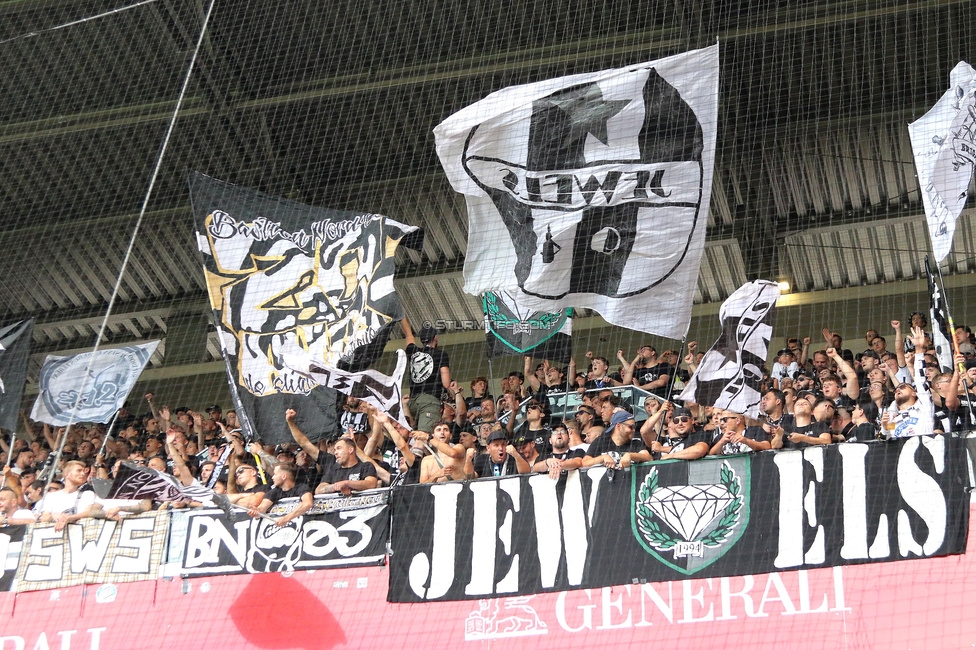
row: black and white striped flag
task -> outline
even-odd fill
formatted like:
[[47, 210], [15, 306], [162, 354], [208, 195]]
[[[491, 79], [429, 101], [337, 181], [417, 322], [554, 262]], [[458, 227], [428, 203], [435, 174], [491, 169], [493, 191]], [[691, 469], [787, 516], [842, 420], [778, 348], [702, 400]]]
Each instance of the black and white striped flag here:
[[705, 354], [695, 373], [678, 398], [686, 402], [726, 409], [754, 418], [758, 417], [761, 398], [762, 367], [766, 360], [772, 331], [772, 311], [780, 295], [780, 289], [775, 282], [756, 280], [737, 289], [722, 305], [720, 312], [722, 331], [718, 339]]
[[174, 476], [146, 467], [123, 461], [106, 498], [134, 500], [149, 499], [160, 502], [195, 501], [207, 506], [217, 506], [230, 512], [229, 503], [225, 497], [195, 481], [190, 486], [185, 486]]
[[930, 316], [932, 331], [932, 341], [942, 372], [952, 372], [953, 351], [951, 342], [953, 333], [950, 332], [948, 315], [940, 286], [935, 277], [927, 255], [925, 261], [930, 297]]

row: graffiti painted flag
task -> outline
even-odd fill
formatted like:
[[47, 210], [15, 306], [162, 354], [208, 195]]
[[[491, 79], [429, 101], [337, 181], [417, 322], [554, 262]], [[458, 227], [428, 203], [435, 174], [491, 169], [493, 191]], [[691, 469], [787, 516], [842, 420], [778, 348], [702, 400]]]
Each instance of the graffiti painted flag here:
[[28, 319], [0, 328], [0, 429], [13, 432], [17, 426], [26, 376], [27, 363], [32, 336], [33, 319]]
[[57, 426], [65, 426], [77, 422], [107, 423], [122, 406], [150, 358], [157, 348], [159, 340], [143, 344], [113, 349], [106, 349], [65, 357], [47, 356], [40, 372], [39, 393], [31, 412], [31, 419]]
[[959, 62], [950, 73], [950, 87], [923, 117], [908, 126], [935, 262], [940, 263], [951, 250], [956, 220], [965, 206], [976, 160], [976, 71], [967, 62]]
[[485, 316], [486, 340], [487, 351], [490, 358], [505, 355], [528, 355], [558, 363], [569, 363], [572, 351], [572, 308], [544, 312], [526, 308], [520, 304], [517, 294], [506, 292], [488, 292], [482, 296], [482, 305]]
[[232, 395], [245, 416], [242, 422], [245, 436], [276, 444], [292, 441], [282, 414], [288, 408], [296, 409], [298, 426], [315, 441], [336, 430], [336, 393], [284, 364], [284, 354], [306, 356], [307, 365], [353, 372], [365, 370], [381, 354], [392, 327], [405, 315], [392, 283], [398, 244], [419, 250], [424, 231], [375, 214], [338, 211], [296, 203], [192, 173], [189, 180], [197, 233], [214, 320], [228, 369]]
[[720, 310], [721, 334], [704, 356], [694, 374], [678, 398], [682, 401], [729, 410], [754, 418], [758, 417], [761, 398], [762, 367], [767, 357], [772, 328], [772, 312], [780, 295], [780, 289], [775, 282], [756, 280], [739, 288], [723, 302]]
[[712, 181], [717, 127], [719, 48], [715, 46], [629, 67], [570, 76], [502, 89], [453, 115], [434, 129], [437, 153], [453, 188], [466, 196], [470, 234], [464, 268], [465, 291], [474, 295], [503, 291], [514, 292], [525, 307], [547, 312], [573, 306], [595, 309], [611, 324], [678, 339], [687, 332], [703, 248]]

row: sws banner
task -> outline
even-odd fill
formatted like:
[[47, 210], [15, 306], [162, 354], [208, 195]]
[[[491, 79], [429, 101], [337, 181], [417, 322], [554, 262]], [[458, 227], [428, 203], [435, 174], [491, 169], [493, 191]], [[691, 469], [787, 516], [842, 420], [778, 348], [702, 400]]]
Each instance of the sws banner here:
[[[346, 497], [318, 497], [312, 510], [281, 527], [266, 519], [250, 517], [242, 511], [229, 518], [220, 510], [192, 511], [186, 514], [184, 526], [173, 520], [169, 562], [178, 565], [179, 575], [210, 575], [324, 569], [358, 565], [381, 564], [385, 561], [389, 531], [388, 490], [383, 490]], [[295, 504], [282, 502], [269, 513], [275, 516], [287, 513]]]
[[389, 601], [396, 602], [472, 599], [649, 582], [742, 575], [965, 553], [969, 509], [967, 460], [963, 440], [939, 435], [888, 442], [849, 443], [794, 451], [651, 463], [616, 472], [600, 467], [571, 472], [557, 483], [543, 473], [489, 480], [404, 487], [394, 493]]
[[30, 531], [25, 537], [17, 574], [16, 592], [46, 589], [56, 589], [81, 584], [129, 582], [156, 579], [164, 554], [164, 548], [169, 527], [169, 512], [163, 511], [124, 518], [121, 522], [107, 519], [85, 519], [66, 525], [62, 531], [56, 531], [54, 524], [38, 524], [30, 527]]

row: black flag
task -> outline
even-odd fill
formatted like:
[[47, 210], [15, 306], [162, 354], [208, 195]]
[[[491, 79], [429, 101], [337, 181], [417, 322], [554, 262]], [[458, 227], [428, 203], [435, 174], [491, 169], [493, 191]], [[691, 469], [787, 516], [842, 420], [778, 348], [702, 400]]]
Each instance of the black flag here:
[[0, 387], [0, 429], [11, 432], [16, 429], [26, 376], [26, 368], [32, 334], [33, 318], [0, 328]]

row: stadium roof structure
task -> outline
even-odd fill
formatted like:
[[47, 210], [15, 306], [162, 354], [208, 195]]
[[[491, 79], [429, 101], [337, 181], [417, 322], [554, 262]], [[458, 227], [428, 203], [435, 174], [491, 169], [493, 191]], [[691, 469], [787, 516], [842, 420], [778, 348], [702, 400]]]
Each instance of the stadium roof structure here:
[[[969, 27], [976, 23], [976, 4], [962, 0], [872, 1], [600, 2], [423, 1], [398, 3], [218, 0], [108, 328], [107, 345], [164, 337], [151, 365], [173, 377], [192, 374], [221, 357], [215, 340], [196, 335], [205, 325], [206, 292], [195, 243], [185, 175], [187, 169], [322, 207], [375, 211], [427, 229], [423, 251], [399, 250], [397, 284], [412, 319], [480, 320], [479, 300], [462, 292], [461, 274], [468, 233], [464, 202], [448, 185], [434, 152], [432, 127], [456, 111], [507, 85], [636, 63], [720, 42], [721, 48], [720, 132], [706, 248], [695, 299], [699, 304], [718, 304], [746, 280], [787, 278], [798, 293], [918, 280], [928, 242], [907, 128], [941, 96], [956, 62], [975, 59]], [[195, 1], [0, 0], [0, 250], [4, 250], [0, 322], [36, 315], [32, 378], [45, 354], [90, 349], [104, 312], [209, 2]], [[976, 265], [976, 218], [969, 208], [959, 222], [954, 249], [943, 268], [947, 276], [970, 274]]]

